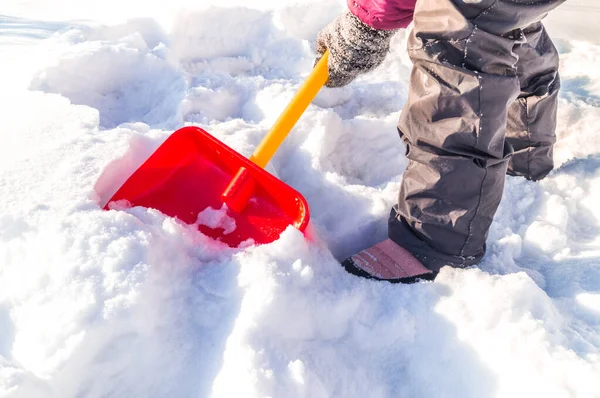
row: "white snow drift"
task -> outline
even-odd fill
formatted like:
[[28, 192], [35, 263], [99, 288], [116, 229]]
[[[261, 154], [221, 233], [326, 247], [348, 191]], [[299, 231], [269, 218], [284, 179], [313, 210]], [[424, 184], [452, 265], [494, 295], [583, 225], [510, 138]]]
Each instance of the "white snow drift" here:
[[[309, 238], [289, 228], [276, 243], [234, 250], [209, 239], [191, 227], [147, 208], [101, 211], [102, 205], [135, 168], [176, 128], [188, 124], [201, 126], [244, 155], [251, 153], [313, 65], [313, 40], [318, 30], [344, 8], [344, 1], [270, 1], [250, 6], [242, 1], [61, 1], [57, 3], [4, 0], [0, 18], [0, 245], [0, 397], [406, 397], [600, 397], [600, 147], [600, 72], [600, 45], [588, 32], [600, 33], [596, 25], [573, 29], [600, 14], [592, 0], [572, 1], [551, 15], [548, 26], [560, 49], [563, 84], [556, 151], [557, 169], [539, 184], [508, 177], [504, 198], [488, 238], [488, 254], [480, 267], [462, 270], [444, 269], [435, 282], [401, 286], [358, 279], [344, 272], [338, 260], [385, 237], [388, 210], [395, 200], [406, 159], [394, 126], [407, 94], [410, 63], [405, 52], [405, 31], [394, 37], [393, 50], [381, 68], [342, 89], [322, 91], [266, 169], [303, 193], [309, 202], [313, 221]], [[216, 209], [197, 221], [232, 228]]]

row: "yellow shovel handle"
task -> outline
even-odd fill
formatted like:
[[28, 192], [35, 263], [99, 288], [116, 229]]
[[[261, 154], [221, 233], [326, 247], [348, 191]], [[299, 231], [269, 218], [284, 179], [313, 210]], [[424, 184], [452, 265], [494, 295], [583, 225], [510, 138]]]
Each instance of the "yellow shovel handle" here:
[[291, 101], [249, 159], [254, 163], [263, 168], [265, 167], [300, 117], [328, 79], [328, 60], [329, 52], [326, 51]]

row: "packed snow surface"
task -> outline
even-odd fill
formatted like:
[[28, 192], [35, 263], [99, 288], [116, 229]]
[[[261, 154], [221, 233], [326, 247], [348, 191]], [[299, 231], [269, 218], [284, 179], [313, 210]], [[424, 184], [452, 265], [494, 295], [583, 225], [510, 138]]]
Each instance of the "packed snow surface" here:
[[[406, 159], [394, 126], [407, 95], [410, 63], [405, 51], [406, 31], [395, 36], [391, 52], [382, 67], [341, 89], [323, 89], [266, 169], [304, 194], [310, 205], [312, 221], [310, 239], [290, 227], [274, 244], [233, 249], [205, 237], [195, 228], [150, 209], [119, 207], [105, 212], [101, 207], [127, 177], [179, 126], [198, 125], [244, 155], [249, 156], [313, 66], [315, 34], [345, 8], [345, 0], [247, 1], [236, 0], [106, 1], [72, 0], [3, 0], [0, 9], [0, 351], [0, 397], [55, 398], [98, 397], [437, 397], [600, 397], [600, 68], [600, 8], [594, 0], [571, 0], [549, 16], [548, 28], [560, 52], [563, 89], [560, 102], [556, 170], [541, 183], [507, 177], [505, 195], [489, 234], [487, 255], [479, 267], [443, 270], [435, 282], [401, 286], [365, 280], [346, 274], [337, 261], [386, 237], [387, 212], [395, 201]], [[213, 209], [199, 216], [198, 223], [234, 231], [225, 209]]]

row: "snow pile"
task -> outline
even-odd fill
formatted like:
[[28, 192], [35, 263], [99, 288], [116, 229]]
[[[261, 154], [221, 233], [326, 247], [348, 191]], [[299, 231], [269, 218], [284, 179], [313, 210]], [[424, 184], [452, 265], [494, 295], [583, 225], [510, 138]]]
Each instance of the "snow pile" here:
[[[205, 237], [194, 228], [144, 208], [103, 211], [101, 205], [177, 126], [197, 124], [244, 155], [250, 155], [313, 65], [313, 36], [345, 6], [343, 1], [264, 2], [251, 8], [236, 0], [197, 4], [188, 0], [137, 2], [61, 0], [61, 6], [17, 0], [8, 2], [0, 19], [0, 71], [0, 194], [0, 397], [336, 397], [600, 397], [600, 346], [600, 147], [598, 143], [600, 75], [594, 65], [600, 62], [600, 44], [583, 40], [576, 18], [597, 15], [597, 5], [573, 0], [559, 24], [553, 14], [549, 24], [561, 53], [563, 84], [556, 151], [557, 169], [539, 184], [508, 177], [504, 198], [490, 232], [487, 255], [480, 267], [466, 270], [444, 269], [435, 282], [401, 286], [358, 279], [344, 272], [338, 260], [385, 237], [389, 207], [394, 203], [406, 160], [394, 126], [407, 95], [410, 66], [405, 50], [406, 32], [394, 37], [392, 52], [380, 69], [344, 88], [322, 91], [266, 168], [304, 194], [310, 204], [313, 234], [309, 240], [290, 227], [276, 243], [234, 250]], [[197, 222], [233, 231], [235, 226], [221, 208], [202, 213]]]
[[178, 104], [184, 96], [185, 84], [180, 72], [165, 60], [166, 52], [158, 27], [149, 22], [137, 21], [124, 28], [119, 26], [113, 29], [72, 30], [61, 39], [70, 41], [72, 45], [66, 53], [62, 54], [55, 64], [48, 67], [32, 81], [31, 89], [60, 94], [77, 104], [87, 105], [98, 110], [100, 114], [100, 126], [106, 128], [114, 127], [126, 122], [138, 121], [150, 124], [159, 125], [177, 114]]
[[236, 224], [235, 220], [227, 214], [228, 207], [224, 203], [221, 209], [214, 209], [210, 207], [207, 208], [198, 214], [196, 225], [204, 225], [209, 227], [213, 229], [220, 228], [224, 230], [222, 234], [226, 235], [236, 230]]

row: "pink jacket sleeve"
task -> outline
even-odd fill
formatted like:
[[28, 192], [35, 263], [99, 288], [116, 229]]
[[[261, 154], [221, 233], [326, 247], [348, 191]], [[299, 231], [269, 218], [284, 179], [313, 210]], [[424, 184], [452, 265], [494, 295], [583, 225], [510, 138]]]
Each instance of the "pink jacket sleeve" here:
[[416, 0], [347, 0], [348, 7], [352, 13], [356, 16], [364, 23], [376, 29], [390, 30], [407, 27], [412, 21], [415, 4]]

